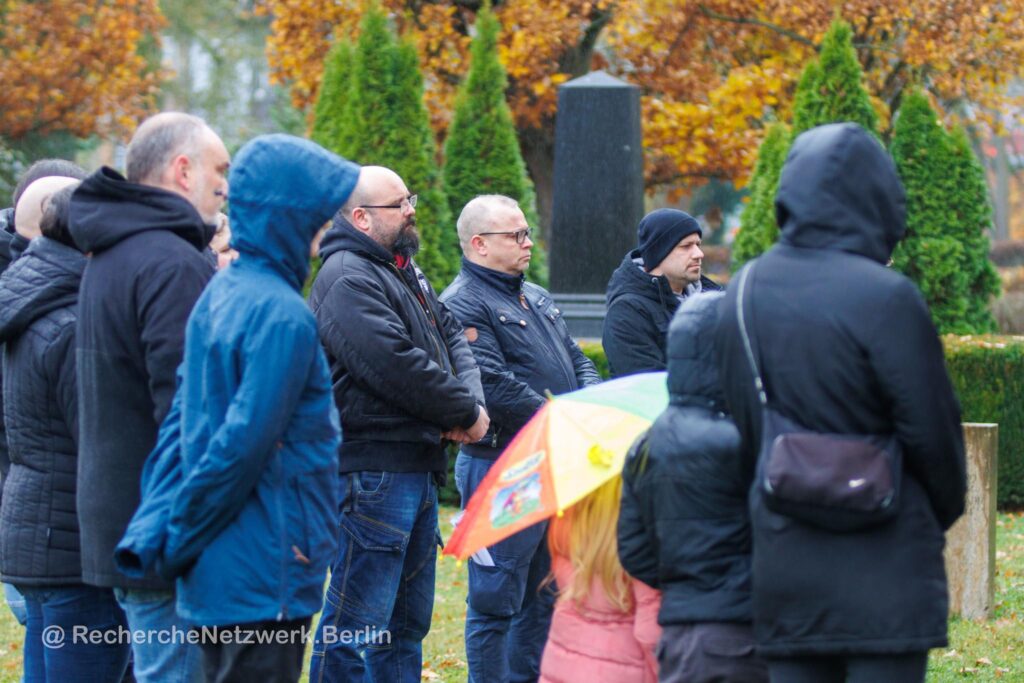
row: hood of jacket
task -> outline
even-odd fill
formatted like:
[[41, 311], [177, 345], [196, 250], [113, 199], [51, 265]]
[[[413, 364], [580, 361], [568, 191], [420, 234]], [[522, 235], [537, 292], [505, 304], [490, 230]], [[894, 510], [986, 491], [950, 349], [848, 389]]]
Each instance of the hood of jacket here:
[[696, 405], [719, 411], [725, 411], [724, 393], [721, 386], [714, 349], [714, 336], [717, 325], [719, 308], [725, 292], [715, 291], [687, 298], [675, 313], [669, 328], [667, 344], [667, 360], [668, 386], [671, 402], [675, 405]]
[[663, 276], [652, 276], [642, 268], [642, 260], [638, 249], [627, 253], [619, 267], [615, 270], [609, 282], [607, 290], [607, 304], [611, 305], [615, 299], [628, 294], [640, 296], [650, 300], [661, 306], [672, 306], [677, 299], [672, 291], [667, 279]]
[[350, 251], [379, 261], [395, 263], [394, 255], [370, 237], [356, 229], [348, 220], [340, 216], [335, 216], [331, 227], [325, 234], [320, 243], [320, 255], [325, 260], [335, 253], [341, 251]]
[[18, 337], [34, 321], [56, 309], [76, 303], [81, 279], [86, 263], [85, 257], [77, 250], [44, 237], [38, 237], [32, 241], [26, 251], [0, 277], [0, 343]]
[[796, 247], [845, 251], [869, 258], [884, 265], [906, 230], [905, 194], [892, 159], [879, 142], [858, 124], [837, 123], [817, 127], [798, 136], [787, 156], [775, 201], [777, 221], [781, 229], [781, 241]]
[[129, 182], [116, 171], [108, 167], [102, 167], [82, 181], [72, 195], [69, 230], [77, 245], [86, 253], [100, 252], [135, 234], [153, 230], [166, 230], [174, 233], [200, 250], [207, 246], [215, 231], [215, 226], [205, 225], [194, 206], [180, 195], [158, 188]]
[[359, 166], [340, 157], [307, 140], [284, 134], [258, 136], [242, 148], [234, 159], [229, 177], [230, 203], [231, 246], [240, 253], [240, 259], [254, 259], [271, 266], [300, 290], [308, 275], [310, 266], [310, 245], [315, 235], [346, 201], [358, 181]]

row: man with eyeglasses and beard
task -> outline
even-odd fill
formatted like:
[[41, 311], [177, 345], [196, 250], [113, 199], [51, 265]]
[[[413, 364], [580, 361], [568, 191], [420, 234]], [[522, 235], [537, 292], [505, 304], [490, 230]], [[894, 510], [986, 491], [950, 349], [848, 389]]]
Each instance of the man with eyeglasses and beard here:
[[313, 647], [309, 681], [420, 681], [423, 639], [429, 630], [433, 606], [436, 555], [439, 542], [437, 483], [447, 470], [446, 441], [475, 442], [484, 437], [489, 425], [478, 368], [458, 322], [438, 300], [429, 282], [412, 259], [420, 244], [415, 218], [416, 199], [399, 176], [386, 167], [362, 167], [357, 186], [319, 245], [323, 264], [314, 283], [310, 299], [330, 365], [334, 395], [341, 417], [343, 441], [339, 448], [341, 532], [339, 546]]
[[[515, 434], [545, 402], [545, 394], [560, 394], [601, 381], [595, 367], [574, 342], [549, 292], [524, 280], [533, 244], [525, 217], [514, 199], [499, 195], [483, 195], [470, 200], [460, 215], [456, 225], [463, 254], [461, 272], [440, 297], [461, 322], [480, 370], [487, 408], [493, 417], [488, 434], [479, 442], [464, 444], [456, 462], [455, 477], [463, 508]], [[464, 635], [471, 683], [500, 683], [537, 680], [555, 597], [553, 584], [540, 588], [550, 569], [545, 523], [530, 527], [487, 549], [485, 554], [470, 560], [468, 606]]]

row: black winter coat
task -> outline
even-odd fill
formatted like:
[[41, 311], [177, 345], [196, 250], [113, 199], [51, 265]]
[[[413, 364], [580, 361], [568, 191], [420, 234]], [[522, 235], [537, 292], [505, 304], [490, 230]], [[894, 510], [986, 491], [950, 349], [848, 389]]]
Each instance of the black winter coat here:
[[[639, 251], [635, 250], [627, 254], [610, 279], [606, 293], [607, 311], [604, 320], [602, 342], [612, 378], [644, 372], [666, 370], [666, 336], [671, 319], [681, 302], [673, 292], [665, 276], [653, 276], [643, 270]], [[700, 292], [719, 291], [723, 288], [702, 274], [700, 281]]]
[[193, 306], [214, 272], [202, 254], [213, 233], [213, 226], [205, 226], [193, 206], [181, 196], [161, 189], [127, 182], [114, 170], [104, 167], [83, 180], [71, 197], [70, 232], [82, 251], [90, 254], [81, 285], [76, 349], [80, 428], [78, 508], [81, 527], [83, 580], [90, 585], [169, 590], [171, 584], [152, 575], [142, 579], [128, 579], [114, 568], [113, 553], [139, 503], [142, 465], [156, 442], [158, 427], [169, 410], [176, 386], [175, 372], [182, 359], [186, 323]]
[[[772, 406], [814, 432], [852, 434], [896, 434], [904, 452], [904, 472], [899, 514], [891, 523], [853, 533], [831, 533], [767, 511], [756, 485], [751, 494], [755, 633], [766, 656], [914, 652], [945, 645], [948, 602], [943, 560], [944, 532], [963, 511], [966, 480], [959, 407], [946, 372], [942, 348], [921, 295], [909, 279], [883, 266], [905, 230], [904, 193], [891, 160], [876, 140], [854, 124], [832, 124], [801, 134], [788, 154], [776, 200], [781, 241], [761, 257], [747, 284], [747, 323], [759, 352], [759, 364]], [[716, 336], [725, 393], [749, 454], [758, 450], [762, 415], [736, 319], [736, 287], [729, 290]]]
[[489, 432], [480, 442], [462, 447], [471, 456], [492, 460], [497, 459], [518, 431], [546, 401], [546, 392], [557, 396], [600, 381], [600, 377], [594, 366], [571, 337], [559, 309], [548, 292], [535, 284], [525, 282], [524, 277], [505, 274], [470, 262], [463, 258], [461, 272], [439, 297], [466, 329], [471, 348], [481, 373], [481, 379], [491, 423]]
[[337, 217], [319, 245], [323, 264], [313, 284], [310, 299], [331, 370], [334, 395], [341, 419], [343, 440], [339, 450], [340, 471], [445, 472], [446, 460], [441, 434], [456, 427], [469, 428], [475, 423], [484, 402], [479, 370], [457, 320], [445, 306], [439, 303], [431, 285], [411, 260], [400, 270], [392, 254], [344, 220]]
[[76, 515], [77, 417], [74, 347], [77, 296], [85, 259], [77, 250], [40, 236], [0, 278], [0, 341], [4, 346], [4, 407], [12, 463], [0, 507], [0, 569], [3, 581], [23, 585], [56, 585], [81, 583], [79, 528]]
[[662, 591], [659, 624], [666, 625], [705, 622], [751, 622], [751, 538], [746, 496], [750, 485], [750, 468], [741, 460], [740, 435], [725, 410], [713, 345], [721, 292], [686, 301], [677, 312], [670, 327], [668, 347], [668, 381], [671, 403], [631, 451], [624, 466], [622, 503], [618, 526], [618, 550], [623, 567], [633, 576]]

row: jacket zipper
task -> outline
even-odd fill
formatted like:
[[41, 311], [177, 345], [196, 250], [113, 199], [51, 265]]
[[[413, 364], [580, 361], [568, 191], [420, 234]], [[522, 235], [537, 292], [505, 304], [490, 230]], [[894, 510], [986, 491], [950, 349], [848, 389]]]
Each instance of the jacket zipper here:
[[[412, 291], [399, 270], [394, 264], [388, 262], [388, 266], [394, 270], [399, 279], [411, 292], [417, 300], [420, 305], [418, 310], [425, 320], [429, 329], [430, 326], [440, 335], [440, 330], [439, 323], [435, 320], [431, 324], [432, 314], [428, 315], [425, 298], [421, 291]], [[428, 332], [428, 336], [431, 340], [433, 346], [439, 363], [444, 367], [444, 357], [438, 344], [436, 337]], [[448, 363], [450, 374], [455, 375], [453, 363]]]
[[284, 481], [283, 476], [283, 466], [281, 460], [281, 450], [282, 446], [279, 441], [275, 446], [275, 455], [274, 459], [276, 484], [275, 489], [276, 511], [279, 534], [280, 556], [279, 603], [280, 609], [275, 620], [280, 621], [286, 620], [288, 616], [288, 610], [286, 602], [287, 549], [285, 533], [285, 524], [282, 495]]

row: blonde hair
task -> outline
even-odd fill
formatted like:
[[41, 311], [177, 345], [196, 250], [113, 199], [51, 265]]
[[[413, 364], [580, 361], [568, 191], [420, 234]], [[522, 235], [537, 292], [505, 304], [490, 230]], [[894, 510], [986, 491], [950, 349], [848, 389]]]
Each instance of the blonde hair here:
[[569, 586], [559, 586], [560, 598], [570, 599], [582, 606], [590, 592], [594, 579], [598, 579], [609, 601], [624, 613], [633, 612], [634, 604], [631, 581], [618, 558], [616, 529], [619, 514], [622, 482], [621, 476], [616, 476], [566, 510], [562, 516], [554, 518], [549, 524], [548, 541], [552, 557], [557, 555], [569, 559], [575, 573]]

